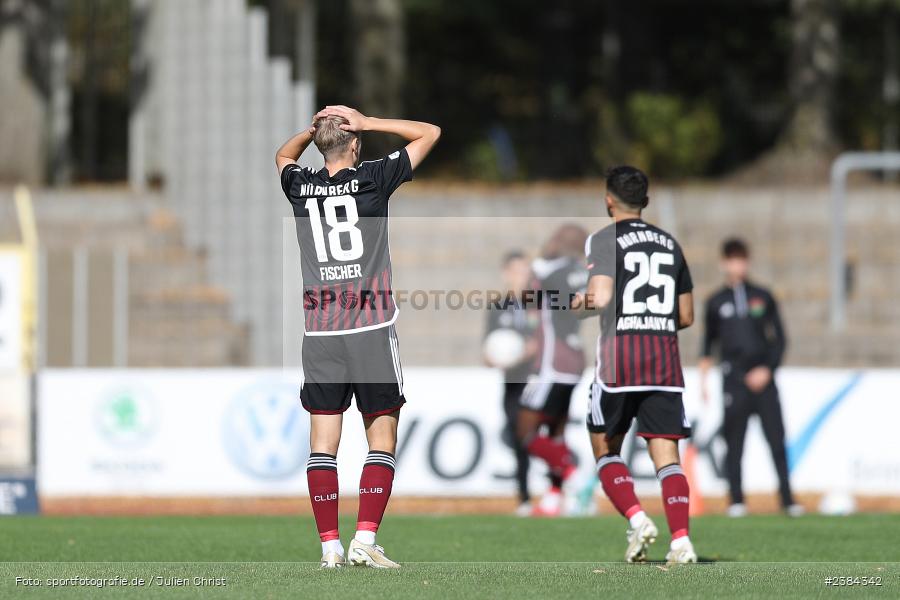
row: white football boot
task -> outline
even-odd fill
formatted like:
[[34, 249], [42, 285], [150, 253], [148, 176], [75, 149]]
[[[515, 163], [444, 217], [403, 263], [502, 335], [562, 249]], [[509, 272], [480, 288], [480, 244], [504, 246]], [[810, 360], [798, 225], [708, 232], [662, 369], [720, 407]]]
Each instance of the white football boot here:
[[726, 511], [727, 516], [734, 518], [741, 518], [747, 516], [748, 510], [744, 503], [735, 503], [730, 505], [729, 505]]
[[320, 568], [338, 568], [346, 566], [347, 562], [344, 556], [336, 552], [328, 552], [321, 558]]
[[531, 515], [537, 517], [558, 517], [562, 514], [564, 498], [562, 492], [559, 488], [550, 488], [541, 498], [539, 502], [533, 506]]
[[666, 557], [666, 561], [667, 565], [695, 563], [699, 560], [698, 559], [691, 542], [687, 539], [676, 548], [671, 548]]
[[363, 543], [354, 538], [351, 542], [349, 547], [348, 556], [350, 563], [354, 565], [363, 565], [375, 568], [389, 568], [396, 569], [402, 566], [385, 556], [383, 547], [373, 544], [371, 545]]
[[628, 528], [627, 535], [628, 544], [625, 555], [625, 560], [629, 563], [646, 561], [647, 555], [647, 550], [651, 544], [655, 542], [658, 535], [658, 529], [649, 517], [645, 516], [644, 520], [635, 528]]

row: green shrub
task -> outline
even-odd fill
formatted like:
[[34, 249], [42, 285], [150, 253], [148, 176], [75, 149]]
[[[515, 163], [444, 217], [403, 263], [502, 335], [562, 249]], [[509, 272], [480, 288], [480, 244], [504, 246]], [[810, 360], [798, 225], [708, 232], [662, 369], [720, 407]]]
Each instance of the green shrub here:
[[718, 115], [709, 103], [703, 102], [692, 104], [678, 97], [664, 94], [636, 93], [629, 96], [622, 107], [599, 94], [592, 96], [590, 102], [596, 128], [592, 146], [595, 160], [604, 168], [614, 165], [628, 163], [646, 170], [652, 176], [671, 178], [693, 177], [706, 174], [712, 161], [721, 148], [723, 135]]
[[661, 94], [635, 93], [628, 98], [626, 105], [626, 117], [629, 142], [627, 152], [627, 161], [646, 170], [654, 176], [673, 178], [694, 176], [703, 174], [720, 149], [722, 134], [719, 118], [713, 107], [703, 102], [689, 105], [679, 97]]

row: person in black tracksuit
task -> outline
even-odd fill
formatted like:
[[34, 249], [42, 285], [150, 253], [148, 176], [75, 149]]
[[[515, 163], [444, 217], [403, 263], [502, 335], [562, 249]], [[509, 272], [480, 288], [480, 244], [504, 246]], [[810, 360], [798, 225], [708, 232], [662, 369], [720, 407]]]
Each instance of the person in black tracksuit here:
[[775, 299], [768, 290], [747, 281], [749, 250], [742, 240], [734, 238], [724, 242], [722, 250], [722, 266], [726, 276], [726, 285], [709, 297], [706, 303], [700, 367], [703, 398], [707, 399], [706, 375], [713, 362], [713, 354], [718, 352], [722, 370], [724, 414], [723, 432], [727, 446], [726, 466], [731, 498], [730, 516], [740, 516], [746, 513], [742, 488], [741, 463], [747, 426], [751, 415], [758, 415], [772, 455], [778, 478], [781, 504], [789, 514], [797, 514], [802, 510], [794, 502], [789, 481], [785, 441], [785, 432], [778, 390], [774, 378], [774, 372], [780, 366], [786, 347], [786, 337]]
[[[499, 307], [489, 304], [485, 337], [497, 329], [511, 329], [517, 331], [527, 341], [532, 339], [537, 326], [538, 317], [536, 311], [529, 311], [523, 302], [522, 293], [527, 287], [532, 277], [529, 259], [521, 251], [511, 251], [504, 257], [502, 276], [507, 296]], [[536, 348], [532, 342], [527, 342], [525, 354], [518, 363], [504, 370], [504, 391], [503, 404], [506, 421], [503, 433], [503, 441], [514, 452], [516, 464], [515, 475], [521, 511], [525, 513], [530, 511], [530, 494], [528, 488], [529, 455], [517, 437], [516, 432], [520, 409], [520, 401], [528, 379], [533, 370], [532, 364]], [[485, 362], [490, 366], [490, 362], [485, 357]]]

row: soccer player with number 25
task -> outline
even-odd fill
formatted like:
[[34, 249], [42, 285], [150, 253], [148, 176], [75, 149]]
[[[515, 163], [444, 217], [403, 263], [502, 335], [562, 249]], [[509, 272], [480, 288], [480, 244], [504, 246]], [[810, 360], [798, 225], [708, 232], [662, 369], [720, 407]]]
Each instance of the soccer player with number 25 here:
[[610, 171], [607, 178], [606, 208], [615, 222], [590, 237], [585, 245], [590, 276], [587, 295], [576, 297], [571, 306], [585, 316], [600, 314], [601, 333], [597, 346], [597, 361], [587, 423], [603, 489], [617, 510], [630, 521], [625, 559], [629, 562], [645, 560], [648, 547], [659, 534], [655, 525], [644, 512], [634, 492], [632, 476], [620, 455], [623, 438], [636, 418], [638, 435], [646, 439], [662, 490], [663, 504], [672, 537], [668, 563], [696, 562], [697, 558], [689, 537], [689, 487], [680, 464], [678, 440], [691, 435], [682, 400], [684, 383], [676, 332], [693, 323], [692, 280], [681, 247], [670, 234], [642, 220], [641, 213], [648, 203], [648, 178], [635, 167], [621, 166]]
[[[311, 414], [310, 453], [307, 470], [310, 499], [323, 549], [322, 567], [331, 568], [351, 564], [382, 568], [399, 568], [374, 541], [390, 495], [394, 476], [399, 409], [405, 402], [397, 338], [394, 325], [399, 311], [392, 296], [391, 265], [388, 243], [388, 204], [392, 193], [407, 180], [440, 138], [440, 129], [434, 125], [413, 121], [371, 118], [345, 106], [328, 106], [314, 116], [312, 126], [294, 136], [278, 150], [276, 160], [284, 192], [292, 205], [301, 253], [305, 331], [302, 358], [304, 379], [300, 395], [303, 406]], [[353, 396], [363, 417], [369, 449], [361, 476], [357, 530], [346, 555], [338, 533], [338, 481], [336, 457], [342, 430], [342, 418]], [[365, 130], [395, 134], [409, 142], [404, 148], [379, 160], [359, 163], [362, 134]], [[299, 166], [296, 161], [312, 141], [325, 158], [325, 167], [319, 170]]]

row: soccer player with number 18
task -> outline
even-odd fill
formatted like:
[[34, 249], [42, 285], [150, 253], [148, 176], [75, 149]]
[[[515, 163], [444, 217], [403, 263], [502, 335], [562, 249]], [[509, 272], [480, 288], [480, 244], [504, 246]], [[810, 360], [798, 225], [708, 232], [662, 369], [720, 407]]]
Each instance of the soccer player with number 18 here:
[[648, 203], [648, 178], [638, 169], [625, 166], [613, 169], [607, 176], [606, 207], [615, 222], [590, 237], [585, 247], [590, 275], [587, 294], [576, 296], [571, 307], [585, 317], [600, 313], [601, 331], [597, 346], [597, 362], [587, 422], [600, 480], [609, 499], [630, 524], [625, 560], [631, 562], [646, 560], [647, 550], [658, 534], [656, 526], [644, 512], [636, 496], [630, 472], [620, 455], [623, 440], [633, 421], [637, 420], [637, 434], [645, 439], [662, 488], [663, 504], [672, 537], [668, 563], [696, 562], [697, 557], [689, 537], [689, 485], [680, 465], [678, 440], [691, 435], [682, 400], [684, 384], [679, 354], [677, 331], [693, 324], [692, 280], [680, 245], [666, 232], [642, 220], [641, 213]]
[[[392, 296], [391, 265], [388, 243], [388, 204], [392, 193], [407, 180], [440, 138], [439, 127], [416, 121], [371, 118], [345, 106], [328, 106], [315, 116], [312, 126], [289, 139], [275, 156], [283, 189], [293, 208], [301, 256], [305, 329], [302, 358], [304, 380], [300, 394], [302, 405], [311, 414], [310, 453], [307, 469], [310, 500], [323, 548], [322, 567], [333, 568], [349, 563], [379, 568], [397, 568], [401, 566], [388, 558], [375, 540], [393, 485], [399, 409], [405, 402], [397, 336], [393, 325], [399, 312]], [[346, 555], [338, 534], [338, 480], [336, 455], [341, 436], [343, 414], [354, 396], [364, 422], [369, 449], [360, 480], [357, 530]], [[398, 135], [408, 142], [405, 147], [379, 160], [359, 163], [362, 131], [376, 131]], [[313, 140], [324, 157], [325, 167], [317, 171], [295, 163]]]

